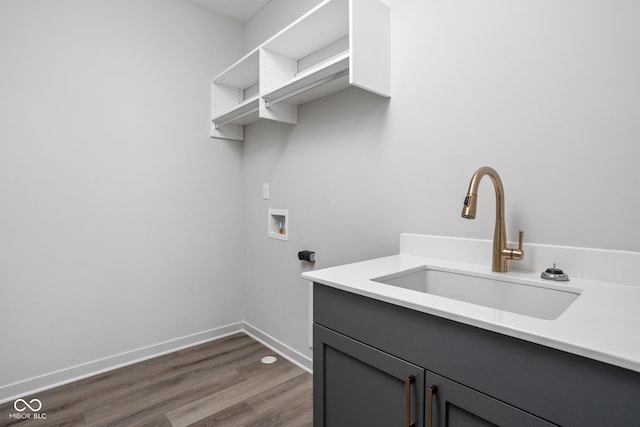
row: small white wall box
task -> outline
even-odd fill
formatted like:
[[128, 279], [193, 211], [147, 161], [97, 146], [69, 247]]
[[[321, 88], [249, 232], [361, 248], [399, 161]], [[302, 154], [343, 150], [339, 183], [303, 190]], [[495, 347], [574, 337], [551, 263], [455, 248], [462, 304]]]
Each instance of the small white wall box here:
[[288, 210], [280, 209], [268, 209], [268, 221], [267, 228], [268, 232], [267, 236], [270, 238], [288, 241], [289, 223], [289, 214]]

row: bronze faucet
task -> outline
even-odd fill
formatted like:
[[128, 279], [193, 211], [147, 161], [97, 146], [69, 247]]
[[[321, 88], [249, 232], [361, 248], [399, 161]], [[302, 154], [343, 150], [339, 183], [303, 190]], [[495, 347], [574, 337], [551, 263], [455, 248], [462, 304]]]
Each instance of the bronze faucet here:
[[492, 271], [497, 272], [507, 272], [507, 259], [521, 260], [524, 255], [523, 248], [523, 230], [519, 231], [519, 248], [508, 248], [507, 245], [504, 215], [504, 191], [502, 182], [498, 173], [491, 167], [484, 166], [478, 169], [471, 178], [467, 195], [464, 201], [464, 206], [462, 212], [462, 217], [468, 219], [475, 219], [477, 203], [477, 192], [479, 184], [483, 176], [488, 175], [493, 183], [496, 195], [496, 218], [493, 245]]

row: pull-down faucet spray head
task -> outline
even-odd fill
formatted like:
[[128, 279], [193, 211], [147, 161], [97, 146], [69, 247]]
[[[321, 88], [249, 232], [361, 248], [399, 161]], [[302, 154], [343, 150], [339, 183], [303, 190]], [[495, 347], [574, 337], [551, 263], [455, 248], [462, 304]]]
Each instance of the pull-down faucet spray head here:
[[468, 193], [464, 200], [464, 204], [462, 212], [462, 217], [466, 219], [475, 219], [476, 215], [477, 199], [477, 195], [474, 193]]
[[496, 218], [504, 219], [504, 192], [502, 182], [497, 172], [492, 168], [486, 166], [478, 169], [473, 175], [470, 181], [461, 216], [466, 219], [476, 219], [477, 196], [479, 185], [483, 177], [486, 175], [490, 178], [496, 193]]

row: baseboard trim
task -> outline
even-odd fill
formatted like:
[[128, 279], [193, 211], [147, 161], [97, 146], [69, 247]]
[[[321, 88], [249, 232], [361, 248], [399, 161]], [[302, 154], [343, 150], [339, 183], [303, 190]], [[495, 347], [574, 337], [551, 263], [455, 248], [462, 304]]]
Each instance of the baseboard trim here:
[[141, 348], [63, 369], [0, 387], [0, 404], [56, 387], [149, 359], [197, 345], [222, 338], [232, 334], [245, 331], [242, 322], [235, 323]]
[[252, 325], [245, 322], [238, 322], [232, 324], [156, 344], [96, 360], [0, 387], [0, 404], [12, 401], [25, 396], [30, 396], [40, 392], [99, 374], [204, 343], [220, 339], [238, 332], [243, 332], [309, 373], [312, 373], [312, 359], [302, 354], [262, 331]]
[[244, 332], [251, 337], [277, 353], [302, 369], [312, 374], [312, 359], [306, 356], [290, 347], [266, 333], [260, 330], [247, 322], [243, 322]]

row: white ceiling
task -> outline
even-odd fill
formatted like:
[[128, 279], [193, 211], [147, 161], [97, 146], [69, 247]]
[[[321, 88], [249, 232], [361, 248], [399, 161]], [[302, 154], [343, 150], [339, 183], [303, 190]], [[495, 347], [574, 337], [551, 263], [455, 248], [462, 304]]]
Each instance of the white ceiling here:
[[243, 23], [247, 21], [257, 13], [266, 4], [271, 0], [188, 0], [197, 5], [212, 11], [217, 14], [236, 21]]

